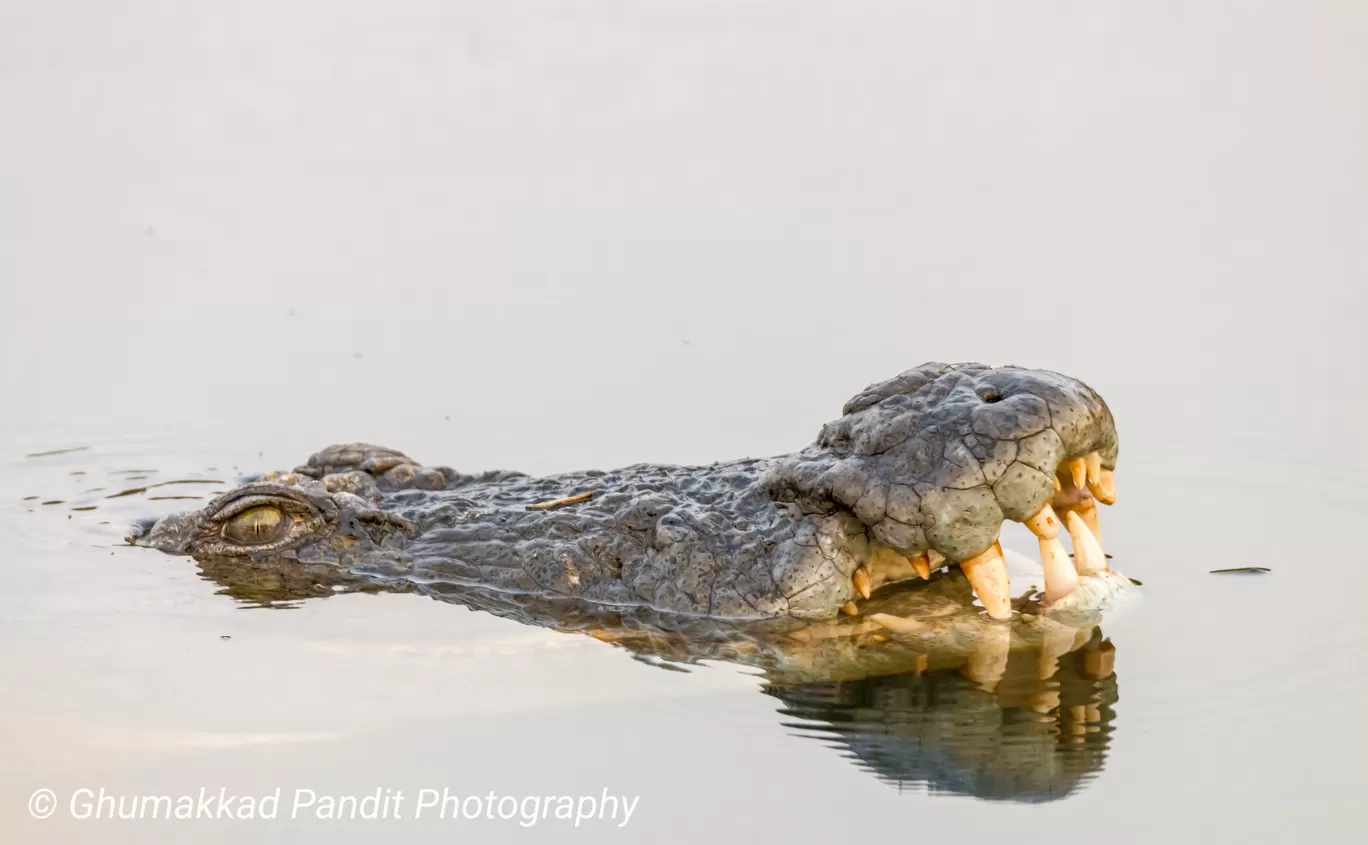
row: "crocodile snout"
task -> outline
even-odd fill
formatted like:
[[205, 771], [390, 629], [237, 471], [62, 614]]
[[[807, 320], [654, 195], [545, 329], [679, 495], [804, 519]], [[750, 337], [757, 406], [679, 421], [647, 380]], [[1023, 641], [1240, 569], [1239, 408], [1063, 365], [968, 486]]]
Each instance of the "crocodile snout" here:
[[181, 554], [187, 551], [196, 527], [195, 513], [174, 513], [157, 520], [142, 520], [135, 524], [125, 539], [131, 545], [152, 548], [172, 554]]

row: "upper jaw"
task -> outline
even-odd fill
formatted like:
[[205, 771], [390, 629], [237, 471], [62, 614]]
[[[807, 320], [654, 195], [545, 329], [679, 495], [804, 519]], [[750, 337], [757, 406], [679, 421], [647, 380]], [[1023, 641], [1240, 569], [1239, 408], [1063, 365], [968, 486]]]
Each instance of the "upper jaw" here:
[[[999, 538], [1003, 521], [1023, 523], [1038, 537], [1049, 602], [1061, 599], [1075, 588], [1078, 576], [1107, 569], [1096, 505], [1114, 503], [1118, 439], [1112, 414], [1099, 394], [1080, 381], [1047, 370], [930, 363], [873, 386], [846, 403], [844, 416], [824, 427], [815, 446], [780, 461], [761, 482], [774, 498], [819, 513], [843, 507], [865, 524], [873, 552], [868, 563], [852, 573], [854, 592], [866, 599], [882, 583], [927, 575], [943, 561], [962, 567], [991, 617], [1004, 620], [1011, 615], [1010, 594]], [[1059, 539], [1061, 535], [1075, 546], [1072, 562]]]

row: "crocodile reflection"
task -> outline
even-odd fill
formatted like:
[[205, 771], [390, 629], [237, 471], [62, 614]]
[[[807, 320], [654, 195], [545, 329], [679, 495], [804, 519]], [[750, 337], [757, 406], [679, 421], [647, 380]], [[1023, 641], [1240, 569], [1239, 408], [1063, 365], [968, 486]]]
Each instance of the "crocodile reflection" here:
[[[353, 592], [414, 592], [534, 626], [594, 637], [650, 663], [676, 668], [716, 660], [762, 669], [764, 693], [777, 699], [789, 731], [834, 746], [857, 766], [902, 791], [966, 795], [988, 800], [1034, 802], [1056, 800], [1079, 790], [1103, 769], [1118, 700], [1114, 645], [1101, 634], [1099, 610], [1043, 614], [1034, 594], [1016, 598], [1011, 622], [991, 621], [973, 603], [972, 586], [958, 569], [948, 568], [915, 588], [889, 586], [875, 594], [868, 609], [917, 623], [897, 633], [865, 621], [787, 633], [767, 633], [740, 626], [729, 629], [709, 620], [692, 628], [636, 614], [613, 614], [540, 595], [498, 593], [454, 584], [421, 585], [365, 580], [330, 566], [224, 558], [197, 560], [202, 576], [222, 587], [219, 592], [251, 606], [270, 607]], [[1130, 595], [1129, 582], [1119, 575], [1111, 585], [1113, 599]]]

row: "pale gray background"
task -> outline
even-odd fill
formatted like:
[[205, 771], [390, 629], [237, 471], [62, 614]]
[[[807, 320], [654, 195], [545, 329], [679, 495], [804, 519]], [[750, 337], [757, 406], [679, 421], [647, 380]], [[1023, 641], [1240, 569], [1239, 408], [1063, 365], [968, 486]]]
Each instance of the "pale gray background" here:
[[[0, 831], [36, 841], [463, 836], [459, 829], [116, 828], [29, 822], [22, 801], [37, 786], [95, 780], [143, 791], [212, 784], [485, 782], [513, 790], [582, 781], [642, 790], [643, 811], [625, 833], [656, 841], [978, 836], [1048, 842], [1087, 834], [1121, 842], [1231, 834], [1268, 842], [1303, 833], [1327, 842], [1362, 834], [1366, 627], [1350, 598], [1368, 587], [1355, 531], [1365, 505], [1364, 282], [1368, 275], [1368, 5], [1352, 2], [527, 2], [0, 2], [0, 378], [6, 582], [0, 616]], [[798, 448], [859, 388], [928, 359], [1023, 363], [1066, 371], [1100, 388], [1122, 431], [1121, 504], [1107, 514], [1109, 543], [1151, 594], [1118, 647], [1121, 712], [1111, 764], [1091, 789], [1061, 804], [1029, 809], [895, 795], [815, 743], [789, 738], [751, 679], [724, 669], [682, 677], [415, 598], [329, 600], [293, 613], [238, 612], [179, 561], [88, 548], [116, 531], [19, 504], [21, 496], [67, 494], [68, 471], [288, 467], [331, 440], [371, 439], [466, 469], [505, 466], [540, 472], [645, 460], [695, 462]], [[1249, 562], [1277, 567], [1270, 580], [1222, 583], [1206, 569]], [[21, 455], [76, 444], [95, 448], [42, 465]], [[517, 841], [550, 833], [495, 827], [478, 835]]]

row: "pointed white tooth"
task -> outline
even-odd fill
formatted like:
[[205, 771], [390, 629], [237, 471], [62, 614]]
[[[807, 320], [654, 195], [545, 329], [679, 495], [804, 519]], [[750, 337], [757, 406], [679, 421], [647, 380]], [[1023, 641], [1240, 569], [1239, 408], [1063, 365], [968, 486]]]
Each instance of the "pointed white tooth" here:
[[848, 615], [855, 616], [859, 615], [858, 607], [854, 601], [850, 601], [843, 605], [841, 609], [842, 612]]
[[1062, 488], [1062, 485], [1057, 474], [1053, 480], [1053, 485], [1055, 493], [1061, 492]]
[[974, 591], [990, 617], [999, 621], [1011, 618], [1010, 591], [1007, 571], [1000, 544], [996, 542], [976, 557], [961, 562], [960, 566], [973, 587]]
[[1089, 480], [1089, 489], [1097, 501], [1105, 505], [1115, 504], [1116, 495], [1114, 471], [1109, 469], [1102, 469], [1096, 484]]
[[1077, 574], [1074, 563], [1069, 559], [1061, 541], [1056, 537], [1047, 538], [1041, 537], [1038, 541], [1044, 574], [1045, 586], [1045, 599], [1047, 603], [1055, 602], [1072, 592], [1077, 585]]
[[1100, 482], [1101, 462], [1101, 457], [1099, 451], [1093, 451], [1084, 457], [1086, 476], [1086, 482], [1090, 488]]
[[939, 568], [944, 564], [946, 559], [943, 554], [933, 549], [927, 551], [928, 562], [930, 569], [934, 570]]
[[1067, 464], [1074, 487], [1080, 490], [1084, 488], [1086, 480], [1086, 464], [1085, 459], [1080, 457], [1068, 460]]
[[1081, 575], [1095, 570], [1107, 571], [1106, 558], [1095, 536], [1075, 510], [1068, 510], [1066, 517], [1066, 526], [1071, 537], [1074, 549], [1074, 562], [1076, 571]]
[[919, 576], [924, 580], [929, 580], [931, 569], [928, 555], [924, 554], [911, 559], [911, 564]]
[[1102, 540], [1098, 510], [1095, 500], [1088, 499], [1071, 508], [1076, 511], [1089, 528], [1100, 545]]
[[852, 578], [854, 586], [864, 599], [870, 598], [872, 591], [870, 578], [868, 573], [863, 567], [859, 567], [855, 572]]
[[1040, 539], [1047, 539], [1057, 537], [1060, 531], [1060, 521], [1050, 504], [1046, 503], [1035, 515], [1027, 519], [1024, 523], [1027, 528]]

